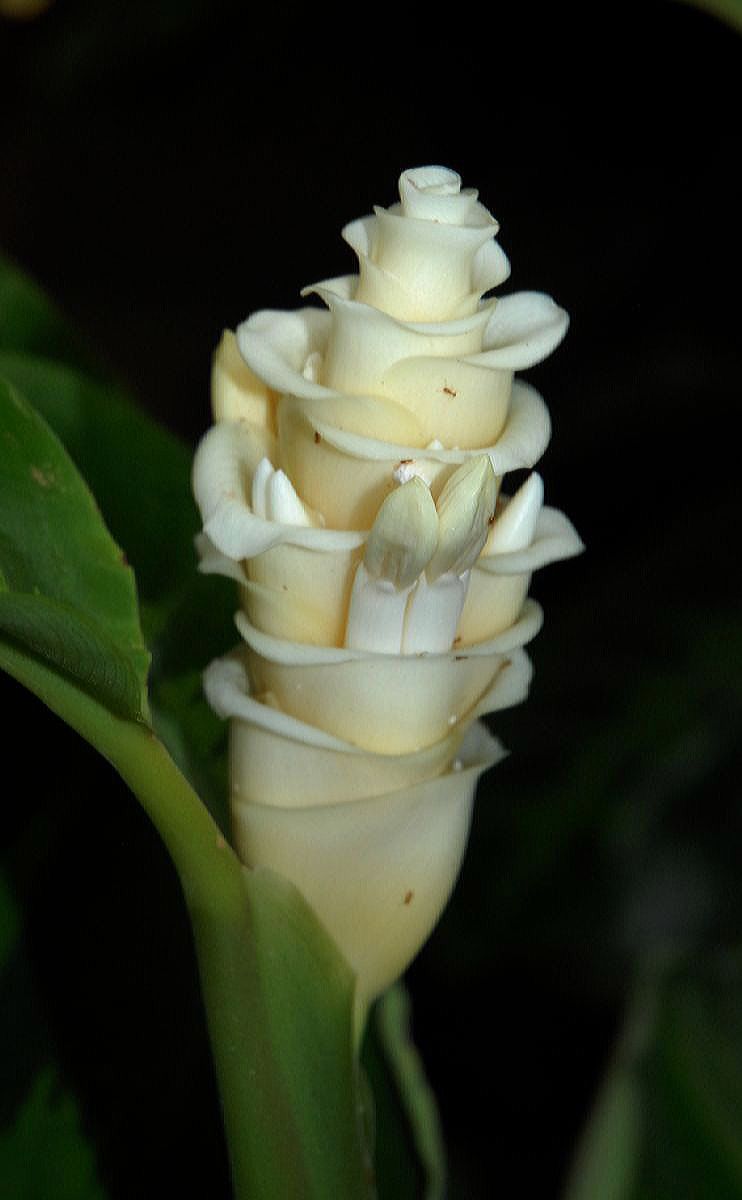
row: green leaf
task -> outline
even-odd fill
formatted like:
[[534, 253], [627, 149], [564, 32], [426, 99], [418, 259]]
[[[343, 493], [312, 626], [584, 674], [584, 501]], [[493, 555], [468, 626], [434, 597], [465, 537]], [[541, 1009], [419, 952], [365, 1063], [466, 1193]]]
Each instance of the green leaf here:
[[648, 1118], [642, 1194], [691, 1200], [737, 1200], [742, 1194], [742, 988], [742, 952], [721, 955], [714, 963], [679, 972], [666, 980], [661, 991], [655, 1038], [646, 1073]]
[[379, 1036], [378, 1025], [373, 1012], [363, 1042], [361, 1062], [363, 1068], [362, 1085], [365, 1084], [364, 1107], [367, 1114], [367, 1139], [373, 1150], [378, 1200], [419, 1200], [424, 1186], [422, 1167], [418, 1160], [408, 1117]]
[[191, 450], [140, 411], [117, 386], [102, 383], [67, 365], [0, 348], [0, 374], [12, 382], [51, 425], [93, 491], [107, 525], [136, 574], [143, 628], [153, 659], [149, 682], [153, 726], [225, 830], [226, 826], [226, 729], [207, 706], [200, 689], [200, 674], [208, 660], [228, 650], [235, 636], [232, 617], [236, 602], [231, 581], [197, 575], [193, 539], [199, 523], [190, 487]]
[[[423, 1065], [411, 1035], [411, 1002], [403, 984], [399, 983], [387, 990], [377, 1004], [374, 1014], [375, 1031], [401, 1104], [403, 1119], [406, 1123], [424, 1176], [424, 1200], [444, 1200], [446, 1185], [446, 1164], [442, 1133], [435, 1097], [426, 1077]], [[390, 1131], [379, 1128], [377, 1137], [387, 1137]], [[402, 1191], [395, 1191], [393, 1195], [402, 1195]]]
[[641, 1059], [646, 1050], [654, 1007], [653, 997], [648, 990], [641, 988], [633, 1002], [615, 1056], [597, 1097], [592, 1113], [577, 1150], [563, 1200], [635, 1200], [646, 1121], [646, 1104], [641, 1075]]
[[565, 1195], [565, 1200], [631, 1200], [638, 1171], [638, 1151], [641, 1133], [640, 1105], [641, 1095], [637, 1079], [632, 1069], [622, 1068], [612, 1073], [601, 1094], [584, 1139], [572, 1181]]
[[0, 630], [2, 637], [49, 664], [75, 686], [99, 698], [112, 711], [135, 720], [145, 719], [148, 657], [140, 631], [134, 577], [102, 521], [95, 501], [57, 438], [16, 389], [0, 379], [0, 434], [3, 446], [3, 470], [0, 476], [0, 569], [3, 589], [0, 593]]
[[[189, 491], [190, 456], [115, 393], [72, 369], [7, 351], [1, 366], [17, 387], [3, 386], [18, 463], [4, 490], [13, 516], [0, 555], [15, 607], [6, 619], [13, 636], [0, 641], [0, 663], [111, 761], [152, 818], [176, 865], [192, 921], [232, 1160], [236, 1195], [254, 1200], [323, 1200], [328, 1196], [367, 1200], [372, 1189], [372, 1170], [362, 1136], [353, 1030], [354, 977], [298, 891], [268, 872], [246, 873], [161, 743], [121, 704], [111, 713], [110, 692], [89, 669], [109, 638], [120, 651], [124, 627], [114, 606], [111, 619], [100, 623], [95, 571], [89, 580], [78, 566], [57, 580], [58, 566], [39, 558], [28, 482], [30, 426], [37, 440], [52, 439], [57, 457], [45, 473], [68, 483], [80, 502], [74, 516], [55, 509], [41, 542], [46, 556], [59, 544], [73, 560], [80, 548], [75, 539], [67, 546], [65, 523], [73, 529], [95, 515], [86, 543], [94, 542], [103, 527], [90, 496], [59, 443], [21, 397], [19, 388], [33, 397], [69, 443], [73, 456], [100, 493], [105, 513], [141, 573], [155, 658], [155, 702], [160, 724], [184, 761], [198, 744], [209, 753], [216, 752], [216, 731], [200, 724], [195, 666], [202, 668], [224, 610], [196, 574], [191, 538], [196, 523]], [[73, 662], [69, 660], [66, 615], [78, 616]], [[46, 633], [39, 633], [39, 603], [32, 613], [27, 597], [44, 605]], [[18, 513], [15, 483], [20, 479], [26, 511]], [[110, 579], [106, 602], [122, 598]], [[31, 520], [31, 547], [21, 536]], [[54, 642], [54, 618], [63, 641]]]
[[[372, 1195], [373, 1168], [365, 1150], [361, 1128], [357, 1066], [353, 1038], [354, 975], [295, 887], [269, 870], [244, 871], [249, 914], [247, 939], [234, 945], [240, 951], [245, 1011], [237, 1017], [228, 1007], [230, 1001], [218, 987], [219, 971], [205, 973], [206, 1006], [216, 1027], [233, 1028], [236, 1034], [221, 1046], [233, 1058], [244, 1080], [241, 1136], [232, 1138], [241, 1197], [324, 1200], [328, 1197], [361, 1200]], [[196, 921], [197, 941], [205, 934], [204, 955], [212, 962], [225, 935], [224, 926], [201, 929]], [[219, 1042], [214, 1050], [219, 1066]]]
[[226, 729], [207, 706], [200, 689], [200, 674], [208, 660], [227, 651], [233, 640], [234, 588], [230, 581], [197, 575], [193, 538], [200, 525], [190, 486], [192, 450], [140, 410], [123, 390], [90, 365], [90, 356], [78, 354], [70, 327], [44, 293], [0, 256], [0, 375], [14, 384], [54, 430], [95, 496], [107, 526], [135, 571], [143, 631], [153, 659], [148, 683], [153, 726], [221, 825], [226, 829]]
[[622, 1039], [578, 1151], [564, 1200], [737, 1200], [742, 1194], [742, 1144], [740, 1118], [742, 1111], [742, 951], [721, 953], [712, 961], [697, 960], [691, 964], [654, 972], [638, 987]]
[[709, 12], [742, 32], [742, 0], [681, 0], [686, 4]]
[[[0, 1177], [3, 1195], [18, 1200], [103, 1200], [104, 1193], [99, 1186], [93, 1147], [81, 1129], [77, 1104], [72, 1094], [62, 1087], [51, 1046], [24, 943], [22, 909], [9, 882], [9, 874], [3, 861], [0, 865], [0, 997], [2, 1045], [0, 1049], [3, 1064], [8, 1070], [0, 1102], [4, 1123], [0, 1133]], [[43, 830], [34, 825], [35, 843], [44, 841]]]
[[136, 575], [140, 598], [151, 608], [168, 602], [192, 578], [195, 565], [193, 538], [198, 526], [195, 506], [190, 493], [191, 454], [184, 445], [131, 404], [125, 394], [113, 384], [102, 382], [64, 363], [0, 348], [0, 375], [16, 387], [50, 425], [85, 478], [116, 541], [123, 547]]
[[189, 670], [174, 676], [165, 671], [156, 677], [152, 706], [152, 725], [179, 768], [205, 802], [225, 836], [230, 824], [228, 808], [229, 787], [227, 762], [228, 724], [217, 716], [204, 700], [200, 670]]
[[238, 1200], [319, 1200], [336, 1195], [348, 1200], [369, 1200], [371, 1170], [362, 1138], [353, 1029], [354, 976], [296, 888], [268, 872], [247, 872], [239, 863], [205, 809], [156, 737], [144, 726], [112, 716], [94, 697], [82, 693], [71, 702], [67, 682], [46, 664], [0, 641], [0, 664], [65, 719], [113, 764], [155, 824], [177, 867], [193, 926], [209, 1027], [220, 1086]]
[[47, 1068], [38, 1074], [11, 1127], [0, 1131], [0, 1173], [4, 1194], [17, 1200], [104, 1200], [105, 1194], [98, 1181], [94, 1153], [81, 1128], [77, 1105], [73, 1097], [61, 1088], [58, 1077], [53, 1068]]
[[0, 255], [0, 351], [11, 350], [32, 353], [41, 353], [87, 370], [95, 370], [93, 357], [63, 315], [40, 288], [4, 256]]

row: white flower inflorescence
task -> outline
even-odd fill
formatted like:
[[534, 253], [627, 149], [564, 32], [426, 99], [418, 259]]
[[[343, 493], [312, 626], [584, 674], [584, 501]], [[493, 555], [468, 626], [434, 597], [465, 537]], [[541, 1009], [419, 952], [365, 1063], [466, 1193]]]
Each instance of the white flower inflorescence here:
[[359, 273], [308, 287], [327, 307], [258, 312], [221, 339], [211, 374], [214, 424], [197, 450], [192, 479], [204, 526], [198, 541], [201, 570], [231, 576], [240, 583], [239, 647], [205, 672], [206, 695], [218, 713], [231, 721], [231, 805], [235, 846], [247, 867], [267, 866], [290, 878], [307, 898], [356, 972], [359, 1010], [404, 970], [432, 929], [453, 888], [467, 840], [476, 781], [505, 751], [476, 718], [521, 701], [529, 688], [530, 666], [522, 647], [541, 627], [541, 609], [526, 596], [533, 570], [581, 551], [581, 542], [565, 515], [543, 505], [543, 481], [533, 472], [510, 499], [500, 489], [503, 475], [535, 464], [550, 439], [549, 416], [540, 395], [513, 375], [547, 356], [564, 336], [569, 318], [548, 296], [532, 292], [482, 299], [509, 276], [509, 262], [495, 239], [497, 222], [453, 171], [434, 166], [405, 171], [399, 181], [400, 203], [348, 224], [342, 234], [358, 256]]

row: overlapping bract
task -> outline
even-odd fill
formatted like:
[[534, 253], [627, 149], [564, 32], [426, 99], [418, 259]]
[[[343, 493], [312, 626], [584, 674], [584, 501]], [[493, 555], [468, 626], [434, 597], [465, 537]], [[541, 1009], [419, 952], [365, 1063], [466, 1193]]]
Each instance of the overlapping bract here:
[[499, 488], [506, 472], [533, 466], [549, 442], [550, 420], [541, 396], [513, 375], [548, 355], [566, 333], [567, 314], [539, 292], [482, 299], [510, 273], [493, 218], [451, 170], [429, 167], [404, 172], [400, 180], [400, 203], [347, 225], [343, 235], [359, 257], [359, 273], [310, 287], [328, 307], [256, 313], [222, 340], [215, 355], [212, 380], [215, 423], [196, 452], [193, 487], [204, 520], [199, 545], [202, 571], [228, 574], [240, 584], [239, 648], [206, 671], [206, 693], [218, 713], [231, 720], [234, 843], [247, 866], [267, 865], [292, 879], [312, 904], [357, 973], [360, 1008], [404, 970], [436, 922], [455, 882], [467, 838], [476, 780], [504, 751], [476, 719], [524, 698], [531, 672], [523, 646], [540, 629], [541, 609], [526, 597], [533, 570], [579, 552], [581, 544], [566, 516], [543, 505], [542, 481], [534, 472], [510, 499]]

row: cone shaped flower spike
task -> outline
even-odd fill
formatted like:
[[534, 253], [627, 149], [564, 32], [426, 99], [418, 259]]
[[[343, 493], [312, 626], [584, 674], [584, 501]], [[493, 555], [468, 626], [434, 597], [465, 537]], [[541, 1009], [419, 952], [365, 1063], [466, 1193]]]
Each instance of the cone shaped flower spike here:
[[568, 317], [548, 296], [532, 292], [482, 299], [510, 274], [493, 217], [452, 170], [432, 165], [402, 173], [399, 203], [351, 223], [342, 234], [358, 257], [358, 273], [308, 287], [327, 307], [258, 312], [221, 339], [211, 371], [214, 424], [197, 449], [192, 482], [204, 523], [198, 542], [201, 571], [227, 575], [239, 582], [238, 647], [206, 670], [205, 691], [216, 712], [231, 722], [231, 803], [234, 843], [247, 869], [266, 865], [292, 879], [318, 914], [356, 973], [359, 1020], [373, 998], [403, 972], [434, 927], [456, 881], [466, 844], [477, 778], [505, 753], [477, 718], [523, 700], [532, 674], [523, 646], [540, 630], [541, 609], [526, 597], [533, 570], [583, 549], [567, 517], [543, 505], [543, 482], [534, 472], [510, 499], [499, 489], [507, 472], [533, 466], [547, 446], [551, 424], [542, 398], [513, 374], [547, 357], [566, 333]]

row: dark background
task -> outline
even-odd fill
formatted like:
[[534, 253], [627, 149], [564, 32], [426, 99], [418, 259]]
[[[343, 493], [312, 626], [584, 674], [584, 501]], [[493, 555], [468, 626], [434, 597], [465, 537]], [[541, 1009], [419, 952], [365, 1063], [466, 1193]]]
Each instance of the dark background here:
[[[208, 424], [208, 361], [219, 334], [258, 307], [298, 307], [303, 285], [354, 268], [338, 232], [345, 221], [395, 199], [397, 176], [404, 167], [438, 162], [456, 169], [497, 217], [513, 270], [505, 289], [549, 291], [572, 315], [569, 338], [550, 360], [528, 373], [553, 412], [554, 437], [541, 465], [549, 502], [569, 512], [588, 548], [581, 560], [545, 569], [532, 590], [547, 610], [545, 628], [532, 648], [537, 675], [529, 703], [493, 724], [513, 754], [482, 786], [470, 851], [454, 903], [410, 974], [417, 1038], [439, 1100], [452, 1162], [452, 1197], [487, 1197], [518, 1180], [521, 1195], [556, 1196], [609, 1057], [636, 971], [671, 956], [704, 957], [738, 933], [739, 554], [737, 405], [739, 394], [739, 87], [742, 41], [712, 17], [674, 3], [563, 8], [547, 18], [531, 7], [448, 14], [466, 34], [402, 46], [387, 8], [345, 17], [339, 49], [318, 29], [287, 45], [286, 33], [260, 33], [237, 3], [59, 3], [25, 27], [0, 22], [0, 247], [44, 285], [148, 410], [193, 445]], [[223, 1176], [219, 1131], [185, 922], [173, 873], [144, 819], [110, 772], [18, 690], [11, 695], [19, 726], [37, 729], [44, 751], [31, 751], [42, 822], [55, 848], [36, 890], [29, 926], [32, 962], [56, 1049], [79, 1094], [112, 1197], [156, 1197]]]

